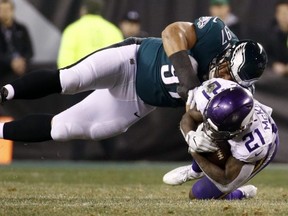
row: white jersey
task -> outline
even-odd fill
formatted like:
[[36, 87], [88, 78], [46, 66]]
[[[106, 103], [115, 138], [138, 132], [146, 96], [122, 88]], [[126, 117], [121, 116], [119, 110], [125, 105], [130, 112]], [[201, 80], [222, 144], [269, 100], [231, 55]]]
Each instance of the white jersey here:
[[[241, 133], [236, 137], [232, 139], [228, 140], [231, 147], [231, 152], [234, 157], [239, 160], [244, 162], [251, 163], [255, 163], [255, 169], [256, 173], [262, 169], [271, 161], [275, 154], [277, 149], [278, 141], [278, 137], [277, 128], [271, 116], [272, 110], [271, 108], [262, 104], [254, 99], [254, 103], [255, 105], [252, 125], [246, 130]], [[225, 80], [218, 78], [214, 78], [205, 82], [195, 91], [194, 98], [197, 109], [203, 114], [205, 110], [207, 104], [212, 97], [222, 91], [228, 88], [239, 86], [237, 83], [231, 81]]]

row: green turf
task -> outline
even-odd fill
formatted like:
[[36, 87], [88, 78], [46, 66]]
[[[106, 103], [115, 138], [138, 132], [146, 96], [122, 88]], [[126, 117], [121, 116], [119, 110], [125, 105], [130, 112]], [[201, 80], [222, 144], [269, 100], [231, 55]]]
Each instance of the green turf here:
[[258, 195], [254, 199], [238, 201], [228, 201], [214, 200], [189, 202], [188, 197], [188, 192], [193, 182], [179, 186], [173, 187], [162, 184], [162, 176], [171, 169], [184, 164], [168, 163], [68, 163], [36, 162], [16, 162], [9, 166], [0, 166], [0, 215], [30, 216], [35, 215], [50, 215], [71, 216], [76, 215], [85, 216], [108, 215], [202, 215], [239, 215], [243, 216], [254, 215], [288, 215], [288, 165], [270, 165], [250, 182], [258, 186]]

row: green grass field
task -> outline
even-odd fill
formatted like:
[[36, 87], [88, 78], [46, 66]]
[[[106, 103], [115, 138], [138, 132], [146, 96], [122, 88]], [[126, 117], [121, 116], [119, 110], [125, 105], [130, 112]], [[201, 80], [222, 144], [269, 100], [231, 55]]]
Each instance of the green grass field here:
[[189, 201], [188, 193], [193, 181], [180, 186], [173, 187], [162, 184], [162, 176], [169, 170], [186, 163], [103, 163], [99, 162], [91, 163], [45, 162], [41, 161], [23, 162], [18, 161], [8, 166], [0, 166], [0, 215], [6, 216], [10, 215], [21, 216], [27, 215], [68, 216], [78, 215], [83, 216], [110, 215], [178, 215], [239, 215], [243, 216], [254, 215], [288, 215], [288, 165], [270, 165], [250, 182], [258, 187], [258, 194], [254, 199], [238, 201], [211, 200], [205, 201]]

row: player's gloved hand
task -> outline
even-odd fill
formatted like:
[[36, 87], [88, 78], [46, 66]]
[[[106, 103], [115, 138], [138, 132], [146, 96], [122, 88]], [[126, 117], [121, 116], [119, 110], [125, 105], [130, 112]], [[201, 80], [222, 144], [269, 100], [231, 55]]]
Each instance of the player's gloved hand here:
[[194, 131], [190, 130], [186, 135], [185, 139], [189, 146], [188, 151], [189, 153], [194, 152], [213, 152], [217, 150], [218, 148], [214, 142], [202, 131]]
[[196, 90], [197, 89], [192, 89], [188, 91], [188, 97], [186, 103], [186, 111], [190, 110], [188, 109], [193, 109], [195, 105], [194, 94]]

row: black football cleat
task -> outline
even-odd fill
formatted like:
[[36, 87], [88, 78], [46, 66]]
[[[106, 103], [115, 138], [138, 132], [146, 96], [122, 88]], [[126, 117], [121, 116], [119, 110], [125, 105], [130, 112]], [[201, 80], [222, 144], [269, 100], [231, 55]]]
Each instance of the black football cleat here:
[[6, 88], [2, 87], [0, 90], [0, 103], [2, 104], [6, 101], [7, 101], [8, 92]]

